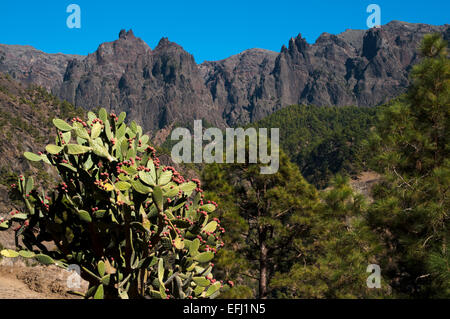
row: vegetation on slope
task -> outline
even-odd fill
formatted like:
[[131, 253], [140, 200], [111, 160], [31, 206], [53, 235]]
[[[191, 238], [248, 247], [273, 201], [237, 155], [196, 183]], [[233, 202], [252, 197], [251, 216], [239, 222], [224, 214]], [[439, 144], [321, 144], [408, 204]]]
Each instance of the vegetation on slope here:
[[352, 106], [340, 107], [319, 107], [311, 105], [294, 105], [276, 112], [251, 126], [255, 127], [280, 128], [280, 141], [281, 147], [288, 155], [293, 162], [297, 164], [306, 180], [319, 188], [325, 188], [333, 176], [337, 174], [354, 174], [367, 166], [367, 154], [363, 153], [362, 142], [370, 135], [370, 131], [376, 122], [376, 114], [379, 108], [369, 108]]

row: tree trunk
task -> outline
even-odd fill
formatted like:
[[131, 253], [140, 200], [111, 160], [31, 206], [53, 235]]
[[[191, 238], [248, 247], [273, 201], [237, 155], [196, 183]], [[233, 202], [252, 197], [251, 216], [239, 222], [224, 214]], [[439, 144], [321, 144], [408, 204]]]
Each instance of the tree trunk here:
[[265, 231], [264, 229], [260, 229], [259, 233], [260, 247], [260, 268], [259, 289], [259, 298], [262, 299], [266, 299], [267, 297], [267, 280], [268, 282], [267, 273], [267, 249], [265, 239], [266, 241], [265, 235]]

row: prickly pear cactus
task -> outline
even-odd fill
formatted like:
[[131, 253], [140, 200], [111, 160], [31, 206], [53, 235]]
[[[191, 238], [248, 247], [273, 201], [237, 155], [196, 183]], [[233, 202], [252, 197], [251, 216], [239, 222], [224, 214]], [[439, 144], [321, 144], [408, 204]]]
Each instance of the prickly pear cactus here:
[[[211, 274], [214, 266], [211, 262], [217, 250], [224, 245], [219, 236], [224, 230], [217, 219], [210, 220], [208, 214], [216, 209], [217, 204], [204, 201], [199, 180], [186, 181], [173, 167], [161, 165], [152, 147], [148, 144], [149, 138], [134, 121], [128, 127], [124, 122], [126, 113], [108, 115], [105, 109], [101, 109], [98, 116], [89, 111], [87, 122], [74, 117], [70, 124], [60, 119], [52, 120], [58, 131], [54, 144], [47, 145], [43, 153], [36, 154], [25, 152], [24, 156], [31, 161], [42, 161], [56, 168], [62, 180], [58, 187], [46, 193], [37, 190], [32, 177], [26, 178], [22, 176], [12, 187], [23, 200], [26, 209], [22, 212], [14, 211], [7, 220], [0, 220], [0, 231], [15, 227], [17, 250], [4, 250], [0, 253], [6, 257], [34, 258], [44, 264], [54, 264], [66, 268], [73, 263], [81, 268], [81, 277], [89, 282], [89, 288], [84, 298], [213, 298], [229, 286], [216, 281]], [[49, 250], [45, 242], [52, 242], [56, 248]]]

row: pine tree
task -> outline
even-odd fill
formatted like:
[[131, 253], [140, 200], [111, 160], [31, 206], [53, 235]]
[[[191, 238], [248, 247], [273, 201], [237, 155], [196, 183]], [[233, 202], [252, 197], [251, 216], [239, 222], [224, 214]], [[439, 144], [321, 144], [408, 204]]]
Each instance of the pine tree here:
[[331, 190], [319, 194], [314, 187], [306, 182], [301, 175], [297, 166], [291, 163], [284, 153], [280, 152], [280, 171], [273, 175], [260, 175], [258, 164], [212, 165], [204, 170], [203, 178], [207, 186], [206, 195], [220, 203], [219, 216], [227, 231], [223, 240], [228, 243], [227, 247], [219, 252], [215, 267], [216, 274], [225, 278], [232, 278], [236, 286], [221, 297], [230, 298], [268, 297], [275, 298], [353, 298], [378, 297], [386, 295], [390, 287], [383, 281], [382, 289], [369, 289], [366, 284], [366, 280], [369, 275], [366, 271], [368, 264], [379, 264], [377, 257], [380, 253], [379, 241], [365, 222], [366, 206], [362, 196], [354, 193], [345, 178], [337, 177]]
[[248, 233], [248, 225], [243, 217], [239, 213], [239, 207], [234, 196], [234, 189], [231, 184], [232, 173], [227, 170], [231, 165], [208, 164], [203, 171], [203, 179], [206, 183], [211, 182], [211, 185], [207, 185], [205, 193], [212, 200], [220, 203], [220, 208], [214, 212], [215, 217], [219, 219], [224, 227], [227, 231], [223, 236], [223, 241], [227, 243], [230, 247], [221, 249], [216, 256], [215, 261], [215, 269], [219, 277], [229, 279], [234, 287], [219, 297], [224, 298], [228, 298], [232, 299], [243, 298], [254, 298], [254, 293], [250, 287], [252, 282], [248, 280], [250, 264], [245, 255], [240, 253], [246, 246], [244, 234]]
[[438, 34], [425, 36], [420, 48], [423, 61], [412, 69], [413, 82], [406, 96], [387, 108], [382, 112], [376, 132], [371, 139], [372, 150], [380, 155], [374, 157], [377, 170], [384, 174], [384, 181], [374, 189], [375, 202], [370, 209], [370, 223], [383, 237], [389, 251], [384, 263], [385, 272], [391, 277], [392, 286], [404, 296], [421, 297], [450, 297], [450, 257], [448, 245], [449, 233], [449, 202], [450, 170], [449, 145], [450, 123], [450, 64], [447, 52], [447, 45]]
[[289, 270], [297, 256], [296, 244], [301, 237], [309, 238], [308, 232], [314, 219], [314, 207], [319, 204], [317, 191], [303, 179], [297, 167], [291, 163], [285, 154], [280, 152], [280, 167], [277, 173], [270, 175], [261, 175], [259, 164], [232, 164], [222, 166], [214, 165], [205, 169], [204, 180], [209, 184], [205, 194], [212, 197], [216, 196], [223, 209], [219, 209], [218, 213], [223, 225], [229, 231], [224, 238], [231, 248], [225, 249], [219, 255], [219, 259], [216, 265], [217, 274], [223, 273], [240, 285], [238, 289], [231, 289], [228, 296], [236, 297], [238, 293], [244, 293], [248, 298], [249, 288], [253, 290], [253, 295], [259, 298], [275, 297], [275, 292], [271, 290], [269, 284], [276, 271], [284, 273]]
[[279, 297], [284, 298], [375, 298], [389, 295], [390, 287], [382, 280], [380, 289], [367, 288], [366, 279], [370, 274], [366, 271], [369, 264], [379, 264], [377, 257], [381, 251], [378, 239], [365, 222], [366, 206], [365, 200], [362, 195], [354, 192], [348, 183], [348, 179], [339, 175], [333, 180], [331, 188], [321, 193], [322, 203], [317, 207], [315, 221], [310, 232], [311, 238], [299, 238], [298, 250], [304, 257], [296, 262], [288, 273], [277, 273], [272, 282], [272, 287], [279, 289]]

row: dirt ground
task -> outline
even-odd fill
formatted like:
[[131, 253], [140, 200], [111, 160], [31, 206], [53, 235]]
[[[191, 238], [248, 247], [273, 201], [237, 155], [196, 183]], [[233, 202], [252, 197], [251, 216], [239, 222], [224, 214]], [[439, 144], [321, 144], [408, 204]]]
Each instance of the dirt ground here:
[[[31, 265], [27, 265], [21, 260], [13, 262], [5, 257], [0, 260], [0, 299], [76, 299], [81, 297], [67, 293], [69, 289], [67, 284], [69, 277], [73, 278], [73, 274], [55, 266]], [[82, 292], [87, 288], [87, 283], [80, 280], [80, 289], [71, 289]], [[69, 283], [74, 282], [69, 280]]]
[[373, 186], [380, 181], [381, 177], [382, 176], [377, 173], [372, 171], [366, 171], [358, 175], [356, 179], [350, 180], [350, 184], [353, 189], [358, 192], [362, 194], [367, 198], [369, 202], [372, 202], [373, 200], [371, 195], [371, 191]]

